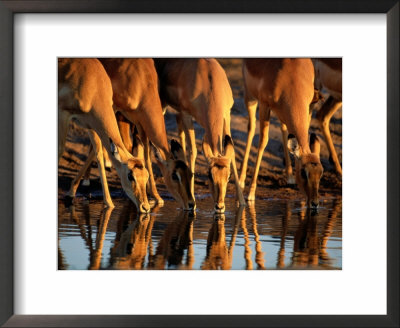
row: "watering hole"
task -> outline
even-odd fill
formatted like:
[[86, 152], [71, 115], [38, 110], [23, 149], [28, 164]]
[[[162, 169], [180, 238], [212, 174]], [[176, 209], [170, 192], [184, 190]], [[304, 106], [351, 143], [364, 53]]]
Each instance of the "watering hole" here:
[[68, 207], [59, 199], [58, 238], [58, 269], [77, 270], [106, 270], [131, 269], [148, 270], [181, 269], [185, 270], [196, 269], [210, 270], [219, 269], [247, 270], [256, 269], [342, 269], [342, 213], [341, 198], [329, 198], [323, 200], [317, 214], [306, 210], [303, 203], [297, 200], [258, 200], [255, 205], [238, 208], [233, 198], [226, 198], [226, 211], [224, 215], [214, 216], [211, 196], [207, 194], [197, 201], [197, 209], [195, 214], [178, 209], [175, 201], [166, 201], [164, 207], [154, 208], [149, 215], [138, 215], [134, 204], [126, 198], [114, 199], [115, 209], [105, 209], [101, 200], [82, 201]]
[[[235, 190], [232, 180], [228, 185], [225, 216], [215, 217], [213, 212], [214, 206], [209, 193], [208, 165], [201, 151], [204, 130], [194, 121], [194, 127], [198, 152], [195, 170], [195, 195], [197, 207], [195, 218], [181, 210], [168, 192], [158, 166], [154, 163], [153, 167], [157, 188], [165, 203], [164, 207], [153, 209], [148, 217], [138, 216], [134, 204], [124, 196], [119, 179], [114, 168], [106, 174], [115, 209], [107, 211], [103, 209], [103, 198], [97, 169], [91, 169], [90, 201], [86, 199], [87, 190], [78, 189], [74, 207], [65, 207], [64, 200], [72, 180], [83, 165], [89, 153], [90, 141], [86, 131], [74, 123], [70, 124], [65, 151], [59, 162], [58, 173], [58, 263], [59, 269], [77, 270], [98, 269], [301, 269], [342, 269], [342, 178], [335, 173], [329, 159], [329, 153], [314, 110], [309, 131], [317, 134], [321, 142], [321, 163], [325, 169], [319, 187], [321, 202], [318, 213], [308, 213], [304, 207], [304, 196], [299, 192], [298, 187], [288, 186], [285, 177], [285, 167], [280, 122], [273, 112], [270, 119], [269, 141], [264, 153], [257, 182], [255, 207], [246, 206], [242, 212], [238, 211], [234, 200]], [[231, 111], [231, 131], [235, 149], [237, 164], [240, 170], [245, 151], [248, 131], [248, 114], [243, 98], [242, 59], [217, 59], [226, 72], [235, 101]], [[330, 128], [333, 142], [340, 161], [342, 160], [342, 110], [340, 109], [331, 117]], [[247, 196], [256, 161], [259, 138], [259, 125], [257, 121], [255, 135], [251, 149], [244, 196]], [[176, 112], [169, 107], [164, 117], [168, 139], [179, 139], [177, 131]]]

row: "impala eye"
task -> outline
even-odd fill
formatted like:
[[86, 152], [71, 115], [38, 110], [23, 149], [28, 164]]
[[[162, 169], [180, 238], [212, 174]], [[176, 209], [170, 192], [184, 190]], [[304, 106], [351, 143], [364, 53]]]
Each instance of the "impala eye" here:
[[135, 179], [131, 171], [130, 173], [129, 171], [128, 176], [129, 181], [135, 181]]
[[306, 180], [307, 180], [307, 175], [305, 169], [301, 169], [301, 177]]
[[175, 181], [179, 181], [178, 174], [177, 176], [176, 172], [173, 172], [172, 175], [172, 179]]

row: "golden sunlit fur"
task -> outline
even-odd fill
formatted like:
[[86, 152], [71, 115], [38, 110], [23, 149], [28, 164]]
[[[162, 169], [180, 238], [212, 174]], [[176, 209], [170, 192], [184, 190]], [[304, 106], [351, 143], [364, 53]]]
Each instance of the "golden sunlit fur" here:
[[[190, 170], [194, 172], [197, 153], [192, 117], [204, 128], [205, 132], [204, 142], [209, 145], [212, 154], [209, 158], [222, 156], [222, 141], [225, 135], [231, 135], [230, 128], [230, 111], [233, 105], [232, 92], [224, 70], [215, 59], [186, 59], [155, 59], [156, 68], [160, 81], [160, 95], [163, 107], [169, 105], [179, 112], [177, 117], [180, 137], [183, 144], [185, 139], [185, 135], [188, 140], [189, 160]], [[237, 173], [234, 150], [229, 155], [230, 161], [235, 179], [238, 200], [241, 205], [245, 204], [242, 192], [239, 186], [239, 181]], [[224, 175], [217, 179], [222, 182], [226, 185], [220, 188], [224, 198], [215, 201], [221, 205], [224, 201], [228, 174], [225, 169]], [[194, 193], [194, 176], [191, 183], [191, 189]], [[209, 166], [212, 161], [208, 161]]]
[[[158, 150], [157, 160], [161, 170], [167, 189], [185, 210], [195, 210], [194, 194], [190, 192], [190, 182], [186, 177], [192, 174], [186, 164], [182, 165], [179, 158], [172, 153], [179, 152], [180, 143], [170, 143], [175, 149], [170, 148], [168, 144], [164, 118], [158, 91], [158, 78], [152, 59], [137, 59], [132, 58], [118, 59], [100, 59], [111, 80], [113, 91], [114, 109], [122, 114], [127, 120], [135, 125], [144, 144], [144, 157], [150, 176], [149, 184], [150, 192], [161, 206], [164, 202], [159, 195], [155, 184], [150, 156], [149, 139]], [[123, 119], [119, 115], [118, 121], [123, 138], [129, 148], [129, 125], [123, 123]], [[174, 179], [178, 167], [182, 179]]]
[[[240, 183], [243, 188], [246, 177], [248, 159], [252, 141], [255, 131], [255, 121], [257, 105], [259, 105], [260, 139], [254, 173], [250, 187], [248, 201], [254, 201], [258, 174], [264, 150], [268, 142], [270, 111], [273, 110], [289, 133], [293, 133], [297, 138], [302, 156], [307, 155], [311, 153], [308, 141], [309, 117], [309, 106], [314, 98], [314, 68], [310, 59], [295, 58], [275, 59], [245, 59], [243, 63], [243, 71], [245, 90], [245, 103], [249, 113], [249, 130], [247, 143], [241, 171]], [[309, 158], [305, 156], [303, 160]]]
[[303, 153], [296, 139], [290, 138], [287, 146], [290, 152], [295, 156], [296, 162], [296, 182], [301, 192], [306, 196], [307, 206], [315, 208], [318, 207], [319, 201], [318, 197], [319, 183], [323, 173], [323, 168], [320, 162], [320, 146], [319, 141], [315, 134], [311, 134], [310, 141], [311, 153]]
[[[136, 205], [141, 212], [149, 212], [149, 206], [146, 193], [144, 192], [148, 177], [147, 169], [134, 169], [136, 161], [141, 161], [141, 158], [134, 158], [125, 147], [120, 136], [112, 106], [112, 90], [111, 83], [103, 67], [97, 59], [60, 59], [58, 61], [58, 155], [59, 161], [64, 151], [69, 122], [74, 117], [79, 124], [87, 129], [93, 146], [94, 152], [87, 161], [90, 165], [92, 159], [96, 156], [100, 173], [105, 204], [110, 207], [114, 207], [109, 192], [105, 172], [103, 154], [103, 146], [107, 151], [121, 181], [122, 186], [127, 195]], [[81, 169], [76, 180], [79, 181], [86, 170]], [[84, 168], [89, 167], [86, 162]], [[136, 179], [129, 179], [132, 175]]]
[[[339, 58], [315, 58], [311, 60], [313, 61], [315, 75], [314, 86], [314, 97], [310, 105], [309, 114], [309, 121], [311, 121], [312, 113], [314, 108], [314, 104], [320, 101], [324, 102], [322, 106], [318, 111], [316, 116], [327, 145], [330, 154], [330, 158], [334, 165], [336, 172], [342, 174], [341, 166], [336, 152], [333, 143], [330, 132], [329, 125], [330, 120], [333, 115], [342, 105], [342, 60]], [[288, 185], [294, 183], [291, 164], [287, 147], [284, 147], [284, 152]], [[283, 145], [287, 144], [288, 139], [287, 138], [288, 134], [286, 126], [282, 123], [282, 131]], [[320, 91], [321, 89], [329, 93], [329, 97], [325, 100]]]
[[232, 156], [234, 156], [234, 150], [232, 141], [230, 137], [226, 135], [224, 145], [224, 151], [223, 155], [219, 155], [215, 156], [207, 142], [203, 141], [203, 153], [207, 161], [209, 168], [208, 174], [210, 190], [214, 201], [216, 213], [223, 213], [225, 210], [225, 198], [227, 186], [231, 173], [231, 168], [230, 170]]
[[158, 164], [164, 176], [170, 177], [164, 181], [168, 189], [175, 199], [180, 200], [180, 204], [182, 205], [184, 210], [195, 210], [195, 200], [190, 188], [190, 184], [193, 176], [193, 174], [187, 165], [183, 157], [183, 150], [179, 143], [175, 140], [171, 140], [171, 149], [174, 149], [171, 154], [171, 158], [168, 160], [164, 160], [159, 150], [154, 147], [154, 153]]
[[164, 118], [158, 93], [158, 79], [153, 60], [149, 58], [144, 59], [134, 58], [127, 58], [123, 59], [100, 59], [110, 77], [113, 88], [115, 109], [122, 113], [125, 118], [135, 125], [144, 143], [145, 148], [144, 151], [147, 168], [150, 174], [150, 192], [156, 199], [159, 205], [164, 202], [159, 195], [154, 180], [153, 172], [151, 164], [149, 144], [148, 139], [157, 147], [159, 155], [157, 161], [160, 167], [167, 189], [185, 210], [193, 210], [195, 207], [194, 195], [190, 192], [190, 181], [185, 178], [192, 173], [186, 165], [179, 165], [179, 169], [182, 179], [174, 179], [176, 172], [179, 159], [172, 154], [173, 151], [168, 144]]
[[329, 126], [330, 120], [333, 115], [342, 105], [342, 59], [328, 58], [315, 58], [313, 62], [315, 70], [315, 88], [319, 90], [324, 89], [329, 93], [329, 96], [317, 113], [317, 119], [320, 125], [323, 134], [333, 163], [336, 171], [341, 175], [342, 174], [342, 170], [331, 136]]

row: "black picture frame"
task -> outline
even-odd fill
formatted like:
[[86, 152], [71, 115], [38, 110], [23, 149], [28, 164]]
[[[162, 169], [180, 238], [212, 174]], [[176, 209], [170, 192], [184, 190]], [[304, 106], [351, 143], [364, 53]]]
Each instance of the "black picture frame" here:
[[[399, 37], [399, 0], [271, 0], [206, 0], [198, 1], [176, 0], [150, 0], [128, 1], [120, 0], [66, 1], [42, 0], [36, 1], [0, 0], [0, 108], [1, 112], [0, 129], [0, 198], [1, 217], [0, 222], [0, 323], [6, 327], [130, 327], [170, 326], [181, 327], [214, 326], [249, 327], [399, 327], [399, 148]], [[296, 315], [286, 316], [276, 315], [228, 316], [222, 315], [204, 316], [200, 315], [192, 316], [156, 316], [130, 315], [112, 316], [62, 315], [14, 315], [13, 244], [13, 224], [14, 191], [13, 184], [14, 169], [13, 156], [13, 41], [14, 17], [15, 13], [385, 13], [387, 18], [387, 315], [326, 315]]]

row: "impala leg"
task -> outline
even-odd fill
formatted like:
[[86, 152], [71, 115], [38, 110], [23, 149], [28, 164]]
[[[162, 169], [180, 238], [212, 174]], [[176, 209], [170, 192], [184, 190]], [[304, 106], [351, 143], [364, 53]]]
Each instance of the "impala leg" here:
[[235, 155], [234, 153], [231, 163], [233, 171], [235, 184], [236, 190], [237, 199], [239, 202], [240, 206], [242, 206], [246, 205], [246, 203], [243, 195], [243, 191], [241, 187], [236, 165]]
[[95, 157], [95, 153], [93, 149], [92, 149], [89, 154], [84, 164], [80, 169], [78, 173], [75, 177], [71, 183], [71, 185], [68, 194], [71, 198], [74, 198], [76, 194], [76, 191], [79, 185], [79, 183], [82, 177], [85, 173], [90, 172], [89, 167], [90, 169], [91, 164]]
[[94, 130], [90, 129], [88, 131], [94, 150], [95, 154], [98, 164], [99, 173], [102, 185], [104, 200], [105, 205], [108, 207], [113, 208], [114, 206], [110, 195], [107, 181], [106, 177], [104, 161], [104, 157], [102, 144], [100, 138]]
[[247, 172], [247, 168], [249, 156], [250, 151], [255, 132], [256, 118], [256, 111], [258, 102], [256, 101], [250, 101], [247, 99], [245, 99], [246, 107], [248, 111], [249, 116], [248, 129], [248, 133], [246, 147], [244, 156], [243, 161], [241, 166], [241, 170], [239, 184], [242, 189], [244, 189]]
[[[241, 187], [239, 178], [236, 163], [236, 156], [235, 151], [231, 159], [232, 170], [233, 172], [236, 190], [236, 195], [239, 202], [240, 206], [245, 206], [246, 204], [243, 194], [243, 192], [242, 187]], [[228, 135], [231, 136], [230, 123], [230, 112], [225, 116], [224, 123], [224, 135]]]
[[330, 96], [317, 113], [317, 118], [321, 127], [322, 132], [323, 132], [328, 149], [336, 170], [342, 176], [342, 169], [339, 161], [337, 155], [331, 136], [329, 126], [330, 120], [333, 114], [339, 109], [343, 102], [336, 100]]
[[[82, 185], [85, 186], [89, 186], [90, 184], [90, 183], [91, 165], [89, 165], [84, 173], [84, 175]], [[93, 152], [93, 145], [91, 144], [90, 143], [89, 152], [88, 156], [90, 156], [90, 153]], [[103, 153], [104, 151], [104, 146], [103, 148]], [[91, 160], [94, 160], [94, 156], [93, 159]]]
[[197, 155], [197, 150], [195, 138], [195, 133], [193, 125], [192, 117], [188, 115], [183, 115], [181, 116], [182, 120], [182, 124], [184, 128], [187, 137], [188, 137], [189, 141], [188, 145], [189, 155], [189, 167], [191, 171], [193, 174], [191, 181], [191, 191], [194, 196], [194, 183], [195, 163]]
[[149, 173], [148, 188], [149, 186], [149, 193], [155, 198], [158, 205], [163, 205], [164, 203], [163, 199], [160, 196], [157, 190], [154, 178], [154, 174], [152, 168], [152, 164], [150, 154], [149, 140], [146, 135], [142, 128], [138, 127], [139, 133], [141, 139], [144, 144], [144, 155], [145, 159], [146, 167]]
[[270, 117], [270, 109], [266, 106], [268, 104], [260, 103], [259, 113], [260, 135], [258, 151], [256, 163], [254, 173], [252, 180], [248, 197], [248, 201], [255, 201], [255, 192], [257, 184], [257, 180], [260, 166], [264, 150], [268, 142], [269, 127], [270, 121], [269, 123]]
[[131, 153], [132, 153], [132, 149], [133, 145], [131, 135], [131, 124], [121, 113], [117, 112], [116, 115], [117, 122], [121, 137], [122, 140], [127, 150]]
[[110, 159], [107, 151], [105, 147], [103, 145], [103, 152], [105, 167], [109, 169], [111, 169], [112, 165], [112, 163]]
[[185, 132], [184, 130], [182, 114], [180, 113], [179, 112], [176, 116], [176, 120], [178, 129], [178, 133], [180, 141], [180, 143], [183, 149], [185, 159], [187, 159], [186, 148]]
[[296, 184], [295, 183], [295, 177], [294, 179], [293, 172], [291, 162], [287, 145], [288, 143], [288, 132], [287, 127], [286, 125], [282, 123], [281, 125], [282, 137], [283, 146], [285, 162], [286, 170], [287, 184], [292, 185]]

